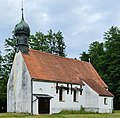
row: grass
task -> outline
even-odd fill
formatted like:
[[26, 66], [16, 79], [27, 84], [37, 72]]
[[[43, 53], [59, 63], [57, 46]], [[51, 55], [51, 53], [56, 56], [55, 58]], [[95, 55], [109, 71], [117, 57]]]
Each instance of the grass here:
[[63, 110], [58, 114], [97, 114], [94, 112], [87, 112], [84, 110]]
[[120, 118], [120, 110], [116, 110], [118, 111], [114, 111], [114, 113], [110, 114], [97, 114], [97, 113], [95, 114], [91, 113], [93, 114], [90, 113], [86, 114], [80, 113], [82, 114], [66, 114], [62, 113], [60, 114], [46, 115], [37, 115], [23, 114], [9, 113], [0, 113], [0, 118]]

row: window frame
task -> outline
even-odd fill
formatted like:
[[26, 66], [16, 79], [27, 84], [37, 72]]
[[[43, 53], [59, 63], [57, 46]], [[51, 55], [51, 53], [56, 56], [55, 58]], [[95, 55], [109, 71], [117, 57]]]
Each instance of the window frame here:
[[65, 101], [64, 96], [64, 90], [63, 89], [59, 89], [59, 100], [60, 102], [64, 102]]
[[73, 102], [78, 102], [78, 91], [74, 90], [73, 93]]
[[107, 98], [104, 98], [104, 105], [108, 105], [107, 100]]

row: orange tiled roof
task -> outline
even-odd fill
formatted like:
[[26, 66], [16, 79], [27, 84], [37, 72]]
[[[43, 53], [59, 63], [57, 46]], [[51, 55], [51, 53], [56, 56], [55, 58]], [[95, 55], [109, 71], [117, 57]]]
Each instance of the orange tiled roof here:
[[113, 96], [110, 92], [106, 90], [107, 86], [101, 78], [93, 67], [90, 63], [76, 60], [72, 59], [65, 58], [50, 54], [34, 50], [30, 49], [29, 54], [22, 54], [28, 69], [30, 74], [32, 78], [39, 80], [48, 81], [62, 82], [66, 83], [83, 84], [82, 81], [82, 80], [86, 83], [95, 91], [100, 95], [111, 96]]

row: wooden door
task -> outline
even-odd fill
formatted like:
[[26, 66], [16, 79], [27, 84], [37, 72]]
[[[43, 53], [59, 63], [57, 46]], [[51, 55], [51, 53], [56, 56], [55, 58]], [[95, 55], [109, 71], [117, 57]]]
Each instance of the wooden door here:
[[41, 114], [49, 114], [50, 112], [50, 99], [46, 98], [39, 98], [38, 101], [38, 113]]

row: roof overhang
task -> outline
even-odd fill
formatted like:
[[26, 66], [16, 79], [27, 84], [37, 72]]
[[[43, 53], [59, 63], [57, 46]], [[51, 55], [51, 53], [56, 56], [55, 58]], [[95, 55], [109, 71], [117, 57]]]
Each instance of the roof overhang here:
[[109, 95], [103, 95], [99, 94], [100, 97], [114, 97], [114, 95], [113, 94]]
[[32, 94], [38, 98], [46, 98], [50, 99], [53, 98], [53, 97], [47, 94]]
[[70, 82], [60, 81], [55, 80], [57, 81], [49, 80], [48, 80], [36, 78], [33, 77], [32, 80], [35, 81], [48, 82], [60, 83], [67, 84], [73, 84], [80, 85], [84, 86], [85, 85], [82, 81], [82, 80], [81, 78], [79, 83], [75, 82], [77, 83]]

